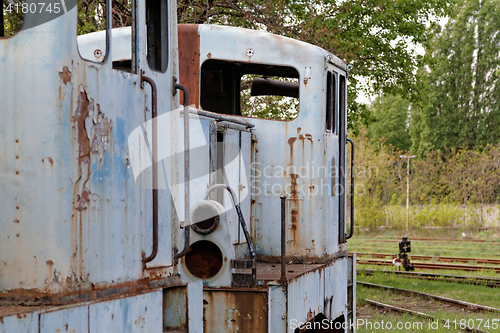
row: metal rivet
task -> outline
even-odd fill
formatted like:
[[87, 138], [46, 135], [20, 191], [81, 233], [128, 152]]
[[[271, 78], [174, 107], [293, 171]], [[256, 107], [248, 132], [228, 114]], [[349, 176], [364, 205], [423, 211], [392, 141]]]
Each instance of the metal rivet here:
[[252, 48], [248, 48], [246, 51], [246, 55], [249, 57], [252, 57], [254, 54], [254, 50]]

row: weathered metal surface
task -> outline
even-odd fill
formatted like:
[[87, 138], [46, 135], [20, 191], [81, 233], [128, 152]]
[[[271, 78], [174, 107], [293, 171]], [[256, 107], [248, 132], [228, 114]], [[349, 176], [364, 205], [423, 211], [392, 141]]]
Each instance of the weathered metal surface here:
[[188, 310], [188, 303], [187, 286], [180, 286], [178, 287], [163, 289], [163, 330], [180, 331], [186, 331], [188, 327], [188, 318], [187, 314]]
[[268, 332], [268, 295], [266, 291], [213, 290], [205, 290], [203, 299], [204, 307], [203, 311], [204, 315], [204, 332], [218, 332], [222, 333], [245, 332], [251, 333], [264, 332]]
[[89, 333], [108, 332], [124, 333], [141, 332], [147, 333], [152, 332], [162, 332], [162, 290], [136, 296], [97, 303], [89, 305]]
[[[288, 283], [287, 289], [288, 301], [287, 315], [289, 323], [294, 319], [298, 322], [306, 322], [311, 320], [319, 314], [323, 314], [327, 319], [332, 320], [342, 315], [347, 315], [347, 259], [343, 258], [323, 267], [311, 271], [291, 279]], [[289, 325], [288, 332], [294, 332]]]
[[44, 313], [40, 314], [40, 333], [75, 332], [89, 332], [89, 322], [88, 318], [89, 312], [89, 306], [87, 305]]
[[[338, 245], [338, 198], [330, 196], [331, 188], [330, 169], [338, 167], [329, 165], [331, 158], [339, 153], [338, 139], [336, 134], [325, 134], [324, 122], [326, 109], [325, 84], [325, 59], [327, 52], [311, 45], [261, 32], [223, 27], [198, 25], [198, 31], [200, 38], [200, 64], [209, 59], [218, 59], [289, 66], [298, 70], [301, 77], [307, 76], [308, 80], [299, 80], [300, 102], [298, 117], [292, 121], [285, 122], [251, 118], [244, 118], [249, 122], [255, 125], [252, 149], [252, 166], [255, 170], [252, 210], [251, 215], [253, 216], [252, 235], [256, 242], [261, 255], [278, 257], [280, 253], [280, 241], [279, 210], [276, 202], [281, 194], [288, 194], [288, 210], [287, 255], [303, 258], [310, 261], [323, 261], [332, 253], [344, 248]], [[338, 67], [328, 64], [336, 72], [345, 75], [345, 67]], [[254, 52], [250, 58], [246, 53], [247, 48], [252, 48]], [[259, 204], [262, 209], [262, 219], [257, 218]]]
[[[0, 120], [0, 184], [2, 190], [0, 208], [0, 232], [3, 238], [0, 244], [0, 289], [34, 289], [52, 292], [89, 290], [92, 285], [109, 285], [141, 279], [143, 275], [141, 253], [151, 251], [152, 218], [151, 191], [136, 185], [129, 164], [127, 136], [151, 116], [150, 91], [140, 90], [138, 74], [114, 70], [110, 61], [98, 64], [82, 60], [75, 42], [77, 25], [74, 10], [44, 24], [21, 32], [9, 39], [0, 39], [0, 86], [2, 105]], [[159, 193], [159, 248], [157, 258], [151, 262], [151, 266], [168, 266], [172, 264], [171, 209], [170, 193]], [[136, 50], [139, 65], [156, 83], [160, 91], [171, 92], [175, 56], [170, 58], [172, 62], [164, 75], [153, 72], [145, 66], [146, 52], [145, 45], [138, 41]], [[172, 110], [178, 104], [169, 92], [158, 97], [159, 115]], [[144, 25], [138, 24], [138, 40], [145, 40]], [[176, 29], [173, 23], [171, 27], [172, 40], [176, 39]], [[138, 10], [144, 10], [144, 2], [138, 2]]]
[[189, 333], [203, 333], [203, 284], [201, 280], [199, 280], [188, 284], [187, 288], [188, 300], [188, 325]]
[[287, 316], [287, 298], [286, 287], [282, 286], [273, 286], [268, 289], [269, 297], [269, 332], [287, 332], [288, 321]]
[[14, 332], [25, 333], [38, 332], [39, 324], [39, 316], [37, 312], [31, 312], [18, 315], [13, 315], [2, 317], [0, 317], [0, 333], [9, 333]]
[[[357, 276], [356, 263], [357, 257], [356, 253], [348, 255], [348, 309], [347, 320], [348, 324], [357, 322], [356, 313], [356, 304], [357, 306], [356, 297]], [[348, 331], [352, 333], [355, 333], [356, 329], [354, 324]]]
[[5, 311], [0, 311], [0, 332], [37, 332], [41, 333], [50, 332], [148, 332], [161, 332], [162, 320], [161, 310], [162, 304], [161, 290], [146, 293], [126, 296], [118, 298], [95, 302], [81, 302], [75, 305], [40, 307], [24, 307], [15, 313], [9, 313]]

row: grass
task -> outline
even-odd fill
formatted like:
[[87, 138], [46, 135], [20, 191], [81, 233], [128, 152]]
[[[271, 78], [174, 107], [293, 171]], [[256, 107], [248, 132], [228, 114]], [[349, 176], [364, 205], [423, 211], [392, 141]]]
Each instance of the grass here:
[[[453, 320], [458, 324], [468, 322], [469, 326], [473, 326], [490, 332], [500, 332], [500, 313], [486, 313], [465, 311], [452, 307], [448, 308], [427, 301], [403, 297], [385, 290], [368, 288], [357, 285], [357, 305], [359, 322], [357, 328], [357, 332], [456, 332], [461, 330], [454, 327]], [[368, 282], [437, 295], [448, 297], [468, 302], [500, 308], [500, 289], [441, 281], [407, 278], [388, 273], [377, 272], [372, 275], [366, 275], [365, 271], [360, 271], [357, 276], [358, 281]], [[500, 254], [500, 237], [496, 232], [484, 231], [467, 235], [475, 239], [487, 239], [487, 242], [480, 243], [466, 242], [438, 242], [412, 241], [412, 254], [417, 255], [447, 256], [477, 258], [495, 258], [494, 254]], [[349, 240], [347, 249], [351, 252], [399, 253], [398, 242], [380, 242], [380, 240], [387, 239], [395, 240], [406, 233], [392, 230], [387, 230], [382, 232], [370, 233], [359, 233]], [[443, 319], [448, 320], [448, 324], [409, 315], [396, 313], [375, 308], [367, 304], [363, 299], [369, 299], [392, 305], [414, 309], [429, 303], [421, 312]], [[449, 231], [441, 230], [430, 233], [425, 230], [408, 234], [408, 236], [416, 238], [440, 238], [457, 239], [461, 238], [461, 231], [453, 230]], [[500, 278], [500, 274], [496, 274], [493, 270], [470, 272], [454, 270], [428, 270], [428, 272], [456, 275], [487, 276]], [[393, 266], [358, 265], [358, 269], [395, 270]], [[492, 324], [494, 319], [498, 326], [495, 330]], [[398, 329], [397, 324], [407, 326]], [[426, 272], [419, 268], [418, 272]], [[385, 327], [381, 326], [383, 320]], [[390, 330], [386, 325], [391, 325]]]
[[[497, 273], [493, 270], [470, 271], [454, 270], [437, 270], [423, 269], [419, 269], [415, 271], [417, 272], [430, 273], [445, 274], [461, 276], [460, 275], [468, 276], [489, 277], [500, 278], [500, 273]], [[396, 271], [396, 267], [392, 266], [372, 265], [358, 264], [356, 269], [368, 269], [381, 270]], [[481, 266], [486, 266], [485, 264]]]
[[[464, 242], [446, 241], [440, 242], [415, 240], [411, 242], [412, 254], [416, 255], [445, 256], [476, 258], [496, 258], [500, 259], [500, 239], [496, 233], [490, 233], [482, 232], [480, 233], [470, 234], [473, 239], [484, 239], [488, 241], [479, 243], [469, 242]], [[402, 232], [399, 233], [392, 230], [387, 230], [383, 233], [378, 233], [374, 234], [366, 233], [359, 233], [347, 242], [347, 250], [350, 252], [393, 253], [395, 254], [399, 252], [399, 246], [397, 241], [393, 242], [385, 242], [382, 240], [396, 240], [406, 234]], [[441, 231], [433, 235], [428, 235], [427, 232], [421, 233], [413, 232], [409, 237], [420, 238], [437, 238], [458, 239], [462, 239], [461, 235], [457, 235], [453, 232], [447, 233]]]
[[[393, 274], [378, 272], [372, 275], [367, 275], [361, 271], [357, 276], [358, 281], [372, 283], [420, 292], [452, 298], [468, 302], [500, 308], [500, 290], [495, 288], [465, 284], [461, 284], [442, 281], [404, 278]], [[496, 315], [500, 319], [500, 312]]]

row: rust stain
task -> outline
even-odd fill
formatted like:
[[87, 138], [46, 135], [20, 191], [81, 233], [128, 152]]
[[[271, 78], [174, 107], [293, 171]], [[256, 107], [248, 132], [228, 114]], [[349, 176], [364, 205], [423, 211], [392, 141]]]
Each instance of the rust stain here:
[[88, 164], [90, 161], [90, 142], [85, 125], [85, 120], [89, 115], [89, 110], [93, 108], [93, 103], [90, 102], [85, 91], [81, 92], [79, 97], [78, 106], [75, 112], [74, 119], [77, 125], [78, 135], [77, 139], [79, 147], [78, 150], [79, 150], [78, 157], [79, 163]]
[[68, 66], [64, 66], [62, 72], [59, 72], [59, 76], [61, 80], [62, 80], [65, 85], [69, 82], [71, 81], [71, 73], [69, 70]]
[[[51, 169], [53, 167], [53, 163], [54, 163], [52, 158], [50, 157], [48, 157], [48, 160], [51, 166]], [[42, 160], [43, 162], [43, 159]]]
[[305, 134], [306, 139], [311, 140], [309, 141], [313, 142], [312, 137], [312, 135], [310, 134]]
[[78, 196], [78, 205], [76, 209], [81, 212], [87, 208], [87, 203], [90, 201], [89, 198], [90, 191], [86, 188], [85, 187], [82, 191], [81, 195]]
[[[180, 24], [178, 27], [178, 39], [179, 61], [179, 82], [187, 88], [189, 92], [189, 104], [198, 108], [199, 104], [200, 56], [200, 36], [198, 32], [198, 24]], [[181, 102], [183, 97], [179, 95]]]
[[302, 141], [304, 140], [304, 136], [302, 134], [300, 135], [299, 136], [299, 140], [303, 140]]
[[290, 199], [293, 200], [298, 200], [298, 181], [299, 175], [297, 174], [292, 173], [290, 174], [291, 180], [291, 186]]
[[287, 142], [289, 142], [287, 143], [291, 146], [289, 147], [293, 147], [294, 142], [298, 139], [295, 137], [290, 137]]
[[210, 51], [207, 55], [207, 59], [208, 57], [210, 59], [212, 55], [211, 55]]
[[[266, 291], [243, 291], [231, 289], [225, 290], [223, 289], [204, 291], [204, 332], [218, 332], [222, 331], [235, 332], [268, 332], [268, 296]], [[225, 326], [222, 329], [221, 324]]]
[[301, 127], [298, 127], [297, 129], [297, 133], [299, 133], [301, 131]]
[[[151, 291], [150, 283], [152, 279], [140, 279], [131, 282], [119, 283], [115, 283], [89, 284], [85, 290], [81, 288], [65, 288], [63, 292], [52, 294], [47, 292], [47, 290], [19, 288], [20, 289], [11, 289], [7, 292], [0, 294], [0, 312], [4, 309], [10, 306], [25, 305], [14, 310], [14, 314], [20, 316], [24, 316], [34, 308], [31, 306], [48, 306], [63, 305], [80, 303], [83, 301], [89, 301], [119, 299], [125, 297], [137, 295]], [[172, 283], [180, 283], [180, 279], [176, 277]], [[72, 282], [69, 277], [67, 283]], [[47, 263], [52, 262], [52, 260], [48, 260]], [[48, 263], [47, 267], [52, 267]]]

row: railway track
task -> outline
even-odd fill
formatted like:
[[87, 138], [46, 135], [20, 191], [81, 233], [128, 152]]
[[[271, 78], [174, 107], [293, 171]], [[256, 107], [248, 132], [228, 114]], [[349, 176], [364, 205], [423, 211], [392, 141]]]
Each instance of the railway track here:
[[[401, 313], [404, 313], [424, 318], [430, 320], [438, 320], [445, 324], [449, 324], [449, 320], [442, 319], [422, 312], [412, 310], [383, 303], [367, 299], [364, 300], [372, 306], [379, 307], [384, 309], [393, 311]], [[464, 330], [472, 332], [484, 333], [488, 333], [490, 332], [470, 327], [465, 325]]]
[[[466, 242], [479, 243], [483, 243], [487, 242], [486, 240], [482, 239], [449, 239], [429, 238], [416, 238], [408, 237], [409, 242], [410, 241], [419, 241], [440, 242]], [[399, 238], [397, 239], [378, 239], [372, 241], [394, 242], [399, 242], [402, 240]], [[496, 243], [491, 243], [494, 244]]]
[[432, 280], [461, 283], [477, 285], [481, 285], [494, 288], [500, 287], [500, 279], [489, 277], [458, 275], [443, 274], [416, 272], [394, 271], [386, 270], [358, 269], [357, 272], [364, 271], [368, 275], [372, 275], [378, 272], [386, 274], [394, 274], [402, 277], [419, 279]]
[[[478, 312], [500, 313], [500, 309], [495, 308], [478, 304], [476, 304], [440, 296], [419, 292], [382, 285], [358, 281], [357, 284], [364, 287], [380, 289], [404, 296], [423, 299], [428, 301], [431, 300], [448, 304], [452, 306], [470, 311]], [[438, 320], [445, 323], [450, 323], [450, 321], [430, 315], [421, 311], [416, 311], [412, 309], [400, 307], [383, 303], [368, 299], [364, 300], [372, 306], [402, 313], [405, 313], [425, 318], [431, 320]], [[463, 329], [467, 331], [483, 333], [488, 331], [477, 328], [464, 325]]]
[[[484, 258], [478, 258], [456, 257], [430, 256], [422, 255], [410, 255], [410, 260], [435, 260], [441, 262], [448, 262], [446, 263], [459, 262], [465, 263], [474, 262], [480, 264], [491, 264], [500, 265], [500, 259]], [[384, 258], [388, 257], [395, 258], [396, 256], [395, 254], [383, 253], [377, 253], [357, 252], [357, 256], [365, 257], [366, 256], [370, 256], [374, 258]]]
[[463, 301], [441, 296], [420, 292], [392, 287], [388, 286], [365, 282], [358, 281], [357, 284], [370, 288], [375, 288], [382, 289], [407, 296], [415, 297], [419, 297], [427, 300], [431, 299], [450, 304], [454, 306], [475, 311], [480, 311], [498, 313], [500, 314], [500, 309], [496, 308], [468, 302]]
[[[500, 267], [487, 266], [467, 265], [460, 264], [438, 263], [432, 263], [416, 262], [412, 261], [413, 266], [417, 269], [423, 269], [438, 270], [442, 269], [455, 270], [472, 271], [493, 270], [497, 273], [500, 273]], [[387, 266], [393, 266], [393, 262], [390, 260], [363, 259], [362, 259], [358, 259], [357, 262], [359, 264], [382, 265]]]

